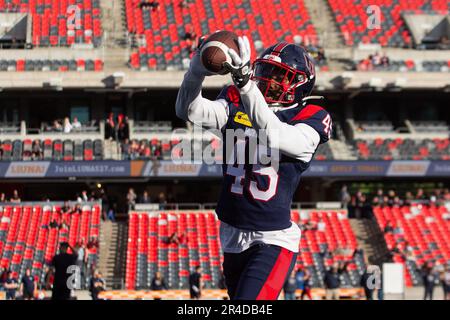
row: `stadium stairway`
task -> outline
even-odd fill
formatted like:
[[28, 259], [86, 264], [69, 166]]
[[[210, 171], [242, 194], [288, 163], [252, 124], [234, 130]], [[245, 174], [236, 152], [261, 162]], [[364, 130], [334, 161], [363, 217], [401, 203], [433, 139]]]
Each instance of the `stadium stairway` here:
[[384, 239], [383, 234], [378, 226], [377, 222], [374, 218], [364, 219], [355, 219], [350, 219], [350, 224], [355, 235], [357, 240], [358, 246], [363, 249], [368, 263], [380, 266], [385, 262], [388, 262], [389, 258], [389, 252]]
[[319, 39], [319, 43], [328, 49], [328, 47], [333, 48], [344, 47], [344, 43], [341, 34], [338, 30], [336, 25], [330, 8], [325, 0], [304, 0], [305, 7], [307, 8], [311, 19], [317, 31]]
[[124, 23], [123, 25], [122, 21], [122, 12], [124, 9], [124, 0], [100, 0], [100, 5], [102, 12], [102, 24], [104, 32], [108, 38], [106, 42], [106, 46], [115, 47], [121, 40], [122, 42], [125, 35]]
[[128, 50], [123, 46], [126, 42], [126, 38], [124, 24], [122, 21], [122, 12], [124, 9], [124, 1], [120, 0], [100, 0], [100, 6], [102, 10], [102, 24], [104, 32], [105, 41], [103, 43], [105, 44], [104, 57], [104, 69], [113, 69], [116, 71], [122, 69], [126, 69], [126, 65], [130, 55]]
[[99, 268], [103, 273], [108, 289], [123, 289], [123, 280], [125, 277], [125, 271], [127, 236], [127, 224], [123, 222], [112, 223], [112, 222], [102, 222], [101, 230], [100, 249]]
[[329, 146], [335, 160], [357, 160], [357, 158], [354, 153], [350, 150], [347, 143], [343, 141], [335, 139], [333, 139], [329, 141]]

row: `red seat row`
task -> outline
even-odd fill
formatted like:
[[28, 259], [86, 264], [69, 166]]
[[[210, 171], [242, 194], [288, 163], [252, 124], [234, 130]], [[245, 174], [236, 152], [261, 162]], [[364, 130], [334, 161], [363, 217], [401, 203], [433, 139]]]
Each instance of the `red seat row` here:
[[351, 46], [361, 43], [378, 43], [383, 46], [398, 47], [412, 46], [412, 37], [406, 26], [402, 16], [405, 13], [434, 13], [448, 15], [450, 8], [450, 3], [446, 0], [435, 0], [431, 1], [417, 0], [379, 0], [374, 2], [366, 1], [340, 0], [327, 0], [331, 9], [338, 27], [343, 36], [345, 43]]
[[310, 20], [309, 14], [302, 0], [292, 0], [274, 1], [270, 0], [252, 1], [231, 0], [223, 1], [218, 0], [206, 1], [197, 1], [181, 6], [170, 0], [159, 1], [159, 8], [155, 10], [140, 7], [141, 0], [125, 0], [126, 16], [126, 25], [129, 32], [145, 39], [145, 45], [141, 46], [138, 51], [131, 55], [130, 62], [131, 68], [138, 69], [142, 67], [151, 68], [161, 68], [180, 65], [183, 59], [189, 57], [190, 40], [185, 38], [186, 32], [199, 36], [209, 34], [218, 30], [232, 30], [239, 35], [247, 35], [251, 41], [253, 56], [259, 53], [255, 48], [254, 41], [261, 41], [263, 47], [267, 47], [279, 41], [286, 41], [293, 42], [294, 37], [300, 35], [306, 44], [317, 44], [317, 33]]
[[101, 20], [101, 10], [99, 0], [0, 0], [0, 12], [11, 12], [30, 13], [32, 17], [32, 43], [37, 46], [69, 46], [75, 43], [84, 43], [93, 44], [97, 47], [101, 42], [102, 33]]
[[[0, 267], [11, 270], [17, 276], [22, 276], [27, 268], [31, 268], [33, 275], [42, 280], [44, 267], [49, 266], [53, 257], [57, 253], [58, 243], [67, 241], [73, 246], [81, 242], [88, 243], [89, 239], [99, 239], [101, 207], [97, 205], [91, 206], [86, 205], [82, 207], [82, 214], [61, 213], [61, 206], [45, 204], [23, 205], [7, 205], [0, 207]], [[93, 247], [90, 251], [90, 261], [97, 261], [98, 249]], [[66, 223], [62, 228], [49, 228], [50, 221], [55, 221], [59, 224]]]
[[405, 264], [405, 279], [408, 286], [416, 285], [420, 283], [420, 279], [416, 275], [418, 269], [424, 264], [430, 262], [438, 262], [444, 265], [450, 261], [450, 211], [444, 206], [429, 206], [417, 204], [416, 205], [399, 207], [375, 207], [373, 211], [378, 224], [383, 232], [388, 224], [394, 229], [392, 232], [386, 232], [384, 236], [388, 249], [394, 250], [398, 253], [394, 255], [394, 261]]
[[[211, 211], [159, 211], [150, 213], [144, 212], [131, 212], [129, 218], [129, 228], [125, 283], [128, 290], [149, 288], [155, 272], [161, 272], [171, 289], [185, 288], [191, 271], [196, 266], [201, 265], [205, 277], [204, 281], [211, 287], [216, 287], [221, 273], [221, 264], [223, 260], [223, 254], [220, 246], [219, 231], [220, 223], [215, 213]], [[308, 221], [325, 223], [325, 229], [305, 231], [299, 244], [301, 250], [297, 262], [297, 266], [302, 265], [306, 267], [315, 269], [319, 266], [314, 262], [313, 256], [319, 256], [324, 246], [331, 252], [343, 251], [331, 258], [327, 256], [324, 260], [324, 266], [330, 266], [336, 262], [349, 262], [349, 270], [356, 270], [356, 266], [353, 260], [353, 253], [357, 246], [355, 236], [352, 230], [348, 219], [344, 211], [313, 211], [309, 213], [309, 218], [301, 217], [300, 211], [292, 210], [291, 219], [296, 223], [304, 223]], [[179, 239], [178, 243], [169, 240], [175, 233]]]

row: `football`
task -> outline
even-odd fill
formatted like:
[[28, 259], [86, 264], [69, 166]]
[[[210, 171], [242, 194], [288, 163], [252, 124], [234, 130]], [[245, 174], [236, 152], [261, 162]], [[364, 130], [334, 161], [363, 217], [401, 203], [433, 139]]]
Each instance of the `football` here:
[[228, 53], [228, 49], [231, 48], [235, 50], [239, 55], [238, 37], [235, 33], [228, 31], [218, 31], [207, 37], [202, 45], [200, 54], [201, 56], [201, 60], [205, 68], [209, 71], [217, 74], [224, 75], [229, 72], [223, 67], [223, 63], [227, 61], [231, 63], [231, 58]]

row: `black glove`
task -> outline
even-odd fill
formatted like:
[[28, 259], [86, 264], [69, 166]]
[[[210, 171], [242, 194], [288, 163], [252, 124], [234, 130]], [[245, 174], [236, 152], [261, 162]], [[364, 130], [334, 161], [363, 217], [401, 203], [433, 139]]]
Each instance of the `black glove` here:
[[250, 60], [251, 52], [250, 44], [248, 39], [245, 35], [244, 37], [239, 37], [238, 39], [240, 55], [237, 54], [235, 50], [230, 48], [227, 53], [231, 56], [232, 63], [226, 62], [223, 63], [224, 67], [231, 73], [232, 80], [238, 88], [242, 88], [247, 84], [250, 79], [252, 73]]

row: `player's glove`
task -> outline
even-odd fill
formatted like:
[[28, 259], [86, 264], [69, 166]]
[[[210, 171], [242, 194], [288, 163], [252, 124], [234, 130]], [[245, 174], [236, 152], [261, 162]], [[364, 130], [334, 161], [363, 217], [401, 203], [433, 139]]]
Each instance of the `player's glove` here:
[[189, 68], [189, 71], [193, 74], [198, 77], [199, 77], [211, 76], [215, 74], [211, 72], [206, 69], [201, 61], [200, 54], [201, 48], [205, 39], [205, 37], [200, 37], [197, 48], [195, 51], [193, 56], [192, 56]]
[[244, 37], [239, 37], [238, 40], [240, 55], [233, 49], [229, 48], [228, 52], [232, 60], [232, 64], [225, 62], [223, 64], [226, 69], [231, 72], [232, 79], [235, 84], [238, 88], [242, 88], [247, 84], [250, 79], [251, 75], [251, 63], [250, 65], [251, 49], [250, 44], [248, 39], [245, 35]]

